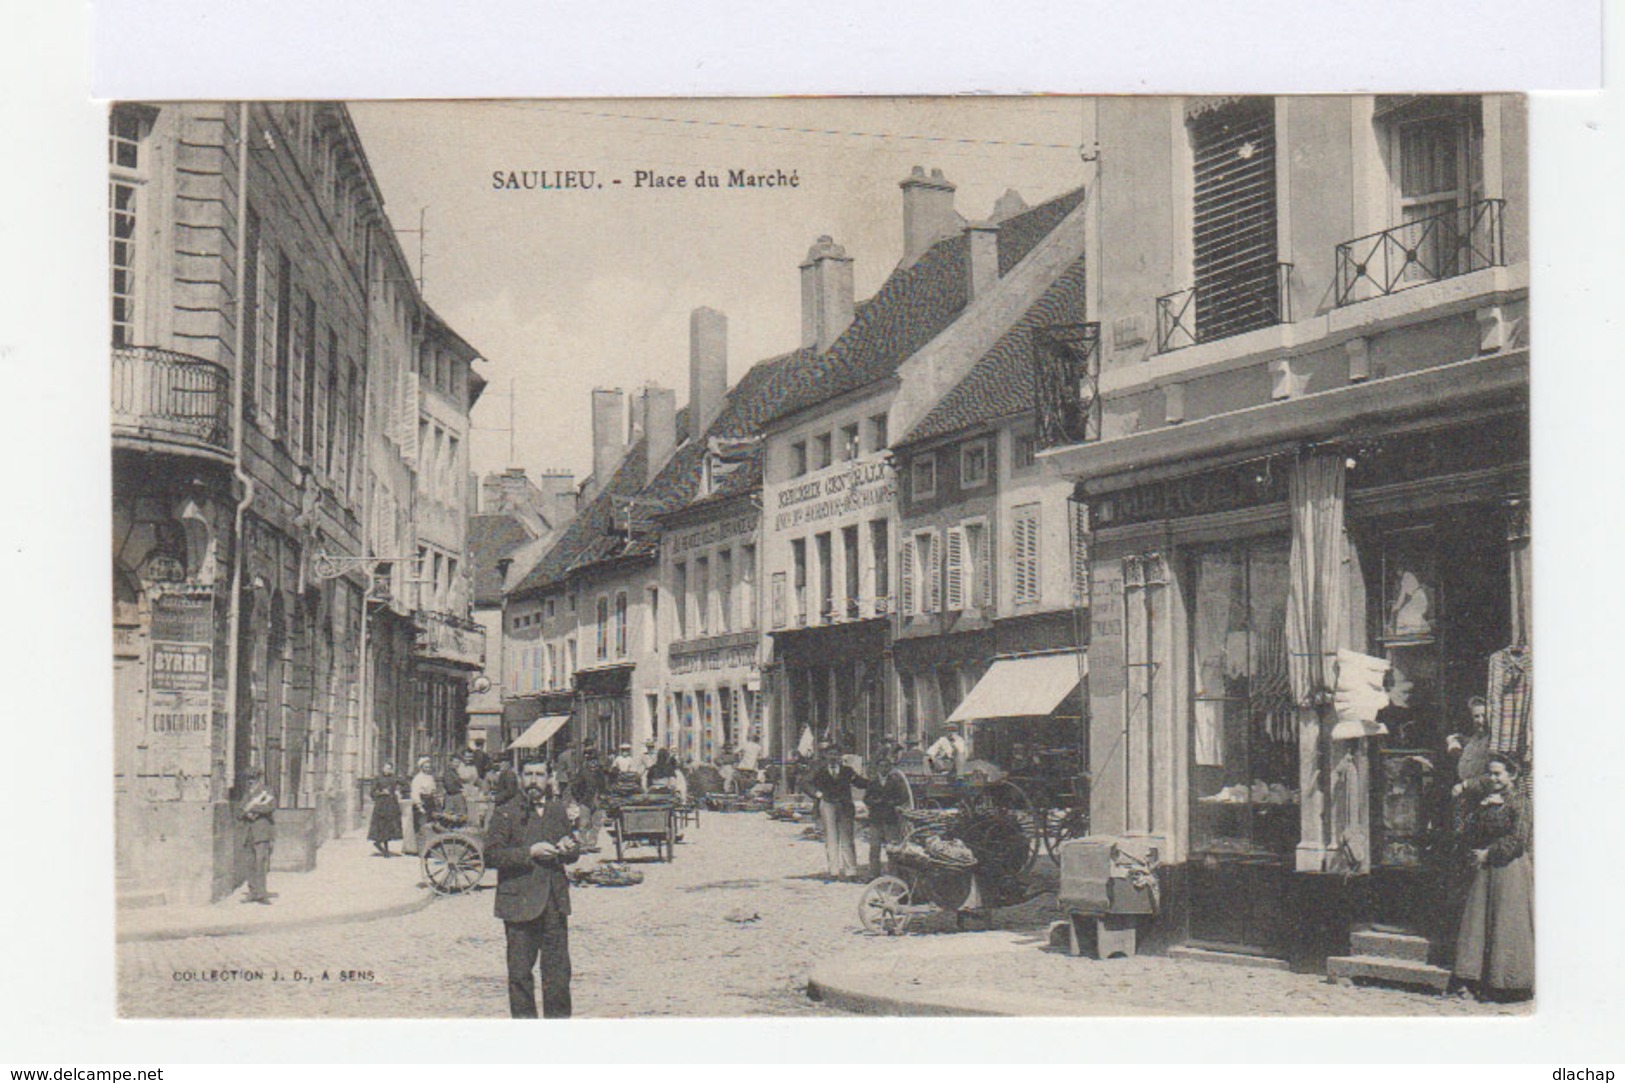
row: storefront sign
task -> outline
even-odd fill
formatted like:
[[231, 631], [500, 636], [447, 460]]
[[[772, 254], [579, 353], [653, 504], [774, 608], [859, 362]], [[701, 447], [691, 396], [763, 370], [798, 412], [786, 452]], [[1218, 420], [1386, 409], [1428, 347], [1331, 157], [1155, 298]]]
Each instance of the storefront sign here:
[[740, 535], [754, 533], [758, 520], [756, 514], [742, 515], [701, 526], [686, 532], [674, 533], [666, 546], [675, 557], [694, 549], [703, 548]]
[[1105, 529], [1167, 519], [1176, 519], [1286, 502], [1290, 459], [1247, 463], [1224, 469], [1160, 481], [1092, 498], [1089, 503], [1095, 527]]
[[211, 587], [199, 586], [158, 592], [152, 603], [152, 631], [149, 655], [147, 721], [151, 737], [184, 744], [206, 744], [211, 728], [212, 704], [213, 595]]
[[1089, 646], [1089, 692], [1092, 697], [1107, 697], [1120, 695], [1123, 691], [1125, 674], [1124, 615], [1124, 582], [1121, 563], [1117, 561], [1105, 561], [1093, 567], [1091, 577], [1092, 604], [1090, 609], [1091, 635]]
[[679, 675], [735, 668], [749, 668], [757, 663], [757, 645], [753, 642], [745, 645], [723, 646], [680, 654], [674, 652], [670, 660], [670, 673]]
[[483, 668], [485, 656], [485, 630], [477, 624], [455, 622], [444, 614], [420, 612], [417, 618], [417, 655], [422, 658], [473, 668]]
[[778, 492], [775, 530], [785, 530], [866, 509], [890, 504], [894, 500], [895, 484], [889, 467], [878, 461], [854, 462], [841, 472], [789, 486]]

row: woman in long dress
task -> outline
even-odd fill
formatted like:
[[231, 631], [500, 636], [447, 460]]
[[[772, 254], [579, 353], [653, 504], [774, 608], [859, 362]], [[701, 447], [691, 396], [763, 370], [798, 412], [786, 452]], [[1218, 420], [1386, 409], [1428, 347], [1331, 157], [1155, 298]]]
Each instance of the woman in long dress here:
[[379, 776], [373, 780], [370, 790], [373, 806], [369, 827], [368, 838], [377, 853], [383, 856], [394, 856], [388, 843], [402, 838], [402, 817], [399, 803], [400, 781], [394, 774], [392, 765], [385, 763]]
[[1516, 789], [1521, 768], [1514, 757], [1494, 754], [1489, 758], [1487, 780], [1473, 791], [1483, 796], [1467, 812], [1463, 839], [1473, 870], [1457, 941], [1455, 976], [1473, 988], [1481, 999], [1521, 999], [1532, 994], [1534, 982], [1532, 827], [1529, 803]]

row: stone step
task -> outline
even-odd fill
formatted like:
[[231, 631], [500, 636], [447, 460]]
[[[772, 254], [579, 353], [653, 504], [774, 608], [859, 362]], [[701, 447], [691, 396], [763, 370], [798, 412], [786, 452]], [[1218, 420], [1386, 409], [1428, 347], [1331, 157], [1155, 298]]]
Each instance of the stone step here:
[[1335, 981], [1346, 982], [1361, 978], [1392, 984], [1427, 987], [1441, 993], [1448, 988], [1451, 978], [1449, 970], [1422, 962], [1378, 956], [1357, 955], [1327, 958], [1327, 977]]
[[1171, 958], [1214, 963], [1224, 965], [1287, 971], [1291, 966], [1286, 960], [1273, 957], [1237, 951], [1224, 951], [1185, 945], [1169, 948], [1167, 956]]
[[1351, 951], [1353, 956], [1367, 956], [1407, 960], [1426, 963], [1429, 957], [1432, 944], [1426, 937], [1373, 930], [1356, 930], [1351, 933]]

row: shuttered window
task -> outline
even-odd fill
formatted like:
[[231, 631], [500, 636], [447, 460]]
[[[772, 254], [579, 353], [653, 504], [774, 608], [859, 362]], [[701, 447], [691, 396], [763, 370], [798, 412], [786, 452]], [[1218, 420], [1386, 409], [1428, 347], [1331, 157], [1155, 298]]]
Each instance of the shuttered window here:
[[915, 613], [915, 603], [914, 544], [911, 539], [905, 538], [900, 542], [899, 553], [899, 611], [905, 618]]
[[966, 601], [966, 540], [964, 527], [952, 527], [946, 533], [946, 610], [952, 612], [964, 610]]
[[1195, 115], [1188, 121], [1194, 160], [1194, 255], [1197, 340], [1207, 341], [1278, 323], [1279, 303], [1274, 114], [1274, 104], [1271, 98], [1244, 98]]
[[1089, 576], [1088, 506], [1075, 500], [1069, 502], [1070, 520], [1071, 570], [1074, 605], [1088, 605], [1090, 593]]
[[934, 531], [929, 534], [922, 536], [923, 548], [922, 574], [924, 581], [921, 588], [921, 593], [926, 613], [936, 613], [942, 610], [942, 546], [938, 534]]
[[1041, 510], [1039, 504], [1028, 504], [1013, 508], [1012, 537], [1012, 570], [1013, 602], [1017, 605], [1038, 603], [1041, 596], [1039, 560], [1039, 545]]
[[973, 568], [969, 590], [973, 604], [986, 607], [994, 603], [993, 588], [994, 578], [991, 557], [991, 534], [985, 522], [966, 525], [966, 533], [968, 558]]

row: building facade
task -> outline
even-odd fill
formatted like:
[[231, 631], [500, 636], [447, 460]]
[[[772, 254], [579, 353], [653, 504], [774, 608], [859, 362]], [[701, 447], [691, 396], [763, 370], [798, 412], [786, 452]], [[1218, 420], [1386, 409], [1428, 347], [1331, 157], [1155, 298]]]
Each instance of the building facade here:
[[[278, 801], [276, 861], [283, 867], [309, 867], [321, 842], [356, 822], [372, 738], [364, 675], [390, 664], [365, 665], [370, 590], [380, 597], [369, 547], [398, 544], [412, 516], [412, 484], [373, 437], [401, 446], [399, 428], [383, 431], [388, 379], [400, 377], [400, 347], [374, 328], [376, 315], [400, 302], [374, 289], [371, 277], [393, 235], [359, 140], [341, 104], [299, 103], [116, 104], [109, 114], [109, 166], [114, 462], [115, 729], [119, 891], [125, 902], [205, 902], [230, 892], [242, 878], [231, 804], [248, 769], [261, 770]], [[384, 514], [368, 515], [374, 495]]]
[[[1527, 135], [1518, 97], [1357, 96], [1341, 97], [1101, 100], [1098, 112], [1101, 196], [1092, 209], [1092, 307], [1105, 333], [1098, 372], [1063, 359], [1038, 414], [1040, 459], [1075, 485], [1092, 518], [1090, 678], [1094, 830], [1155, 836], [1172, 880], [1158, 928], [1169, 940], [1285, 958], [1346, 950], [1351, 923], [1408, 925], [1448, 952], [1449, 733], [1464, 728], [1469, 696], [1488, 698], [1495, 744], [1529, 755], [1528, 358]], [[1375, 656], [1392, 667], [1390, 706], [1369, 726], [1336, 717], [1337, 650]]]

